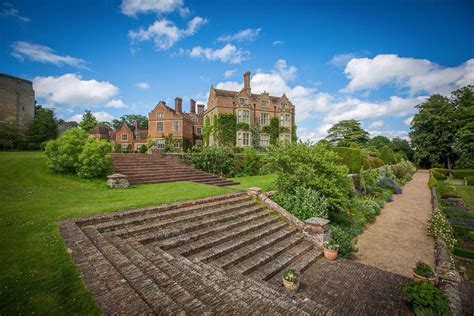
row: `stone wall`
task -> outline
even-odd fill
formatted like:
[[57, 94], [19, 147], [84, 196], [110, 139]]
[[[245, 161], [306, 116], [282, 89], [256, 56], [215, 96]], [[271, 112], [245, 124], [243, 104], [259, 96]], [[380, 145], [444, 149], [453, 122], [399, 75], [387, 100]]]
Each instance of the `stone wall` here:
[[0, 74], [0, 123], [13, 123], [17, 124], [22, 128], [26, 128], [31, 123], [34, 118], [35, 112], [35, 94], [32, 86], [32, 82], [24, 79], [18, 78], [4, 74]]

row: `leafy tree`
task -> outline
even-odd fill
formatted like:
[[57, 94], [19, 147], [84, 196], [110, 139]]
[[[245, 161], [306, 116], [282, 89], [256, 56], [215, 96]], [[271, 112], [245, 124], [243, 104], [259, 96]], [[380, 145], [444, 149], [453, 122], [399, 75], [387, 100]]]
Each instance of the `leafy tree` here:
[[83, 115], [81, 122], [79, 123], [79, 127], [86, 132], [90, 130], [98, 125], [97, 119], [94, 116], [90, 110], [86, 110]]
[[72, 128], [63, 133], [58, 139], [49, 141], [46, 146], [45, 151], [48, 167], [53, 171], [60, 173], [67, 173], [74, 174], [77, 172], [79, 165], [79, 157], [86, 142], [90, 139], [88, 134], [85, 130], [78, 128]]
[[345, 147], [349, 147], [352, 143], [356, 143], [360, 145], [366, 145], [369, 139], [369, 133], [360, 127], [360, 121], [355, 120], [351, 119], [352, 120], [343, 120], [337, 123], [331, 127], [328, 131], [329, 135], [325, 138], [334, 146]]
[[16, 149], [23, 140], [24, 138], [23, 132], [22, 132], [17, 124], [9, 122], [3, 122], [5, 123], [0, 122], [0, 149], [3, 150]]
[[139, 127], [142, 129], [148, 129], [148, 117], [142, 115], [134, 114], [128, 114], [120, 117], [120, 119], [114, 119], [112, 122], [112, 126], [115, 130], [119, 130], [122, 126], [125, 122], [126, 123], [133, 126], [137, 120], [138, 122], [139, 120]]
[[380, 151], [380, 159], [381, 159], [387, 164], [393, 164], [397, 163], [397, 159], [394, 153], [390, 147], [386, 145], [382, 147]]
[[379, 135], [372, 138], [368, 141], [368, 145], [371, 146], [376, 147], [374, 148], [379, 149], [386, 145], [390, 145], [390, 139], [387, 138], [387, 137]]
[[56, 138], [57, 134], [58, 123], [55, 117], [53, 110], [44, 108], [39, 104], [36, 108], [35, 118], [28, 130], [28, 142], [38, 148], [41, 143], [48, 140]]
[[414, 157], [419, 162], [426, 161], [433, 165], [439, 162], [445, 162], [446, 166], [450, 169], [455, 155], [453, 144], [455, 140], [457, 131], [455, 109], [448, 98], [437, 94], [431, 96], [422, 103], [416, 106], [420, 113], [415, 115], [411, 125], [410, 137], [413, 145], [416, 149]]
[[456, 168], [474, 168], [474, 95], [473, 86], [469, 86], [457, 90], [452, 93], [452, 104], [456, 106], [456, 121], [458, 126], [458, 130], [456, 134], [455, 147], [460, 156], [459, 160], [455, 164]]
[[110, 153], [112, 149], [112, 144], [105, 140], [96, 141], [95, 139], [89, 138], [85, 144], [80, 155], [78, 164], [77, 173], [81, 178], [96, 178], [105, 176], [107, 172], [111, 170], [112, 166], [112, 159]]
[[413, 160], [414, 151], [410, 144], [407, 140], [397, 137], [394, 137], [389, 145], [392, 150], [396, 153], [403, 153], [402, 157], [403, 156], [407, 156], [406, 157], [409, 161]]
[[112, 127], [112, 123], [107, 121], [100, 121], [102, 122], [98, 122], [98, 126], [111, 127]]

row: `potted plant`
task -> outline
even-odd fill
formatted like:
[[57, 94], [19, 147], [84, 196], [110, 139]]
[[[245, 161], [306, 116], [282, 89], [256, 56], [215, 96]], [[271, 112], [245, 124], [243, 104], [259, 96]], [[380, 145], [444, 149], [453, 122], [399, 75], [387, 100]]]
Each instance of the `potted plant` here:
[[325, 241], [323, 245], [324, 255], [327, 260], [331, 261], [336, 260], [338, 253], [339, 245], [332, 239], [328, 239], [330, 240]]
[[403, 291], [407, 299], [411, 302], [414, 313], [419, 316], [436, 315], [448, 315], [450, 311], [449, 308], [449, 301], [445, 294], [443, 293], [431, 283], [426, 281], [420, 281], [418, 282], [412, 282], [404, 286]]
[[300, 276], [298, 272], [294, 269], [292, 268], [288, 268], [283, 274], [282, 279], [284, 287], [289, 291], [294, 292], [298, 290], [300, 282]]
[[414, 281], [426, 281], [430, 282], [434, 285], [435, 285], [436, 279], [436, 275], [431, 266], [427, 264], [420, 261], [416, 265], [413, 269], [413, 275]]

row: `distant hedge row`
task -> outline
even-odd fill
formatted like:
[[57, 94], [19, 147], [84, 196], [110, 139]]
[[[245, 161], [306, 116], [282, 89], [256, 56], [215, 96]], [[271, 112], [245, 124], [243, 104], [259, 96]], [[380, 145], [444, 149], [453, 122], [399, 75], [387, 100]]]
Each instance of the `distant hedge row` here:
[[369, 156], [360, 149], [359, 148], [345, 147], [336, 147], [331, 150], [337, 153], [340, 158], [340, 163], [348, 167], [350, 173], [358, 173], [362, 167], [365, 170], [372, 168], [378, 168], [384, 165], [385, 163], [381, 158]]

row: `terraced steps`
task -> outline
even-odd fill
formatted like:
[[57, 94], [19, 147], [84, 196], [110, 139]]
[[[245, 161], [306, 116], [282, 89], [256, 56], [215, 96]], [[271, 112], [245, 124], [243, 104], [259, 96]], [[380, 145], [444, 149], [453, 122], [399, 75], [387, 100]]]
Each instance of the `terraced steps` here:
[[295, 228], [271, 210], [253, 200], [246, 193], [240, 192], [216, 197], [124, 212], [108, 214], [90, 218], [67, 221], [61, 224], [61, 230], [86, 282], [107, 314], [119, 313], [168, 314], [186, 313], [191, 314], [299, 314], [328, 313], [328, 308], [298, 295], [291, 297], [275, 288], [267, 281], [281, 274], [284, 269], [291, 266], [303, 271], [314, 262], [321, 252]]
[[172, 159], [156, 154], [147, 155], [141, 154], [113, 154], [114, 171], [126, 175], [130, 184], [142, 184], [161, 183], [181, 181], [188, 181], [219, 186], [225, 186], [237, 184], [236, 182], [218, 177], [214, 175], [198, 170], [184, 163], [177, 159]]

